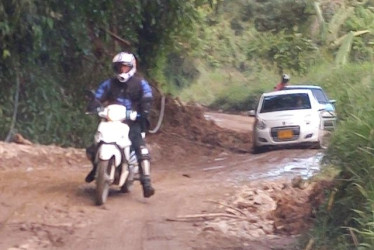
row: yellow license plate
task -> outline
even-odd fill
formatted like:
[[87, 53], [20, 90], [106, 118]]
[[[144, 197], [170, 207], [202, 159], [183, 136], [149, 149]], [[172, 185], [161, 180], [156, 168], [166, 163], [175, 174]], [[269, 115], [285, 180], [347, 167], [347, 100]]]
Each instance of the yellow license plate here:
[[293, 131], [291, 130], [279, 130], [277, 136], [278, 134], [278, 138], [281, 139], [291, 139], [293, 136]]

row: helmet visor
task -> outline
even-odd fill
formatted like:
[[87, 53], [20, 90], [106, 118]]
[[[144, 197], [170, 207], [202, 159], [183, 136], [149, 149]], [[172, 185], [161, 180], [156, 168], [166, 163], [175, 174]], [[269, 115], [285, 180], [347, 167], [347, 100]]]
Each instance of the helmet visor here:
[[124, 66], [127, 66], [131, 68], [133, 67], [132, 63], [122, 62], [115, 62], [117, 63], [113, 63], [113, 71], [117, 74], [119, 74], [123, 73], [121, 69], [123, 65]]

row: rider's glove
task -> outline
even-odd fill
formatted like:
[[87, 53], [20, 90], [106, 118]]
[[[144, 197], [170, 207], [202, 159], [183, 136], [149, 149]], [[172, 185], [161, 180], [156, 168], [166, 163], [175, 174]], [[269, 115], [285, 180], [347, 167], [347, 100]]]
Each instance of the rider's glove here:
[[137, 112], [135, 111], [130, 111], [132, 110], [128, 111], [127, 111], [126, 115], [126, 119], [131, 119], [129, 120], [135, 121], [137, 117]]

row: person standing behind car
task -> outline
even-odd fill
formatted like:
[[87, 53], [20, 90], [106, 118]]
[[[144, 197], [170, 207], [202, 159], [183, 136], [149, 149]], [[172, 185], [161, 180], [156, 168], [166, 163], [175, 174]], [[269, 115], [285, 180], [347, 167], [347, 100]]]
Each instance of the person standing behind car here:
[[[125, 52], [121, 52], [114, 56], [112, 63], [113, 69], [116, 75], [113, 77], [102, 82], [95, 93], [95, 98], [102, 103], [106, 103], [110, 104], [114, 103], [123, 105], [130, 111], [136, 111], [140, 116], [129, 122], [130, 131], [129, 132], [129, 138], [131, 141], [137, 157], [139, 165], [140, 179], [143, 189], [143, 196], [147, 198], [153, 195], [155, 191], [151, 184], [150, 173], [150, 155], [144, 140], [145, 134], [148, 131], [149, 127], [148, 117], [153, 97], [151, 88], [147, 81], [142, 77], [136, 75], [136, 60], [133, 54]], [[91, 182], [95, 179], [96, 164], [93, 164], [93, 168], [86, 178], [86, 182]], [[86, 149], [87, 155], [89, 155], [92, 162], [96, 153], [97, 148], [92, 146]]]
[[288, 83], [290, 79], [290, 76], [287, 74], [283, 74], [281, 80], [281, 82], [277, 84], [274, 88], [274, 90], [278, 91], [279, 90], [283, 90]]

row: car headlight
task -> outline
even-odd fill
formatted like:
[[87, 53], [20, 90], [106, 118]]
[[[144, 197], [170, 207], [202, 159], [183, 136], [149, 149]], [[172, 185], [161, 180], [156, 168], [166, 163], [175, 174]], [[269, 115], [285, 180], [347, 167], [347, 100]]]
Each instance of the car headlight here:
[[258, 120], [256, 126], [258, 129], [262, 130], [266, 128], [266, 124], [263, 120], [259, 119]]

